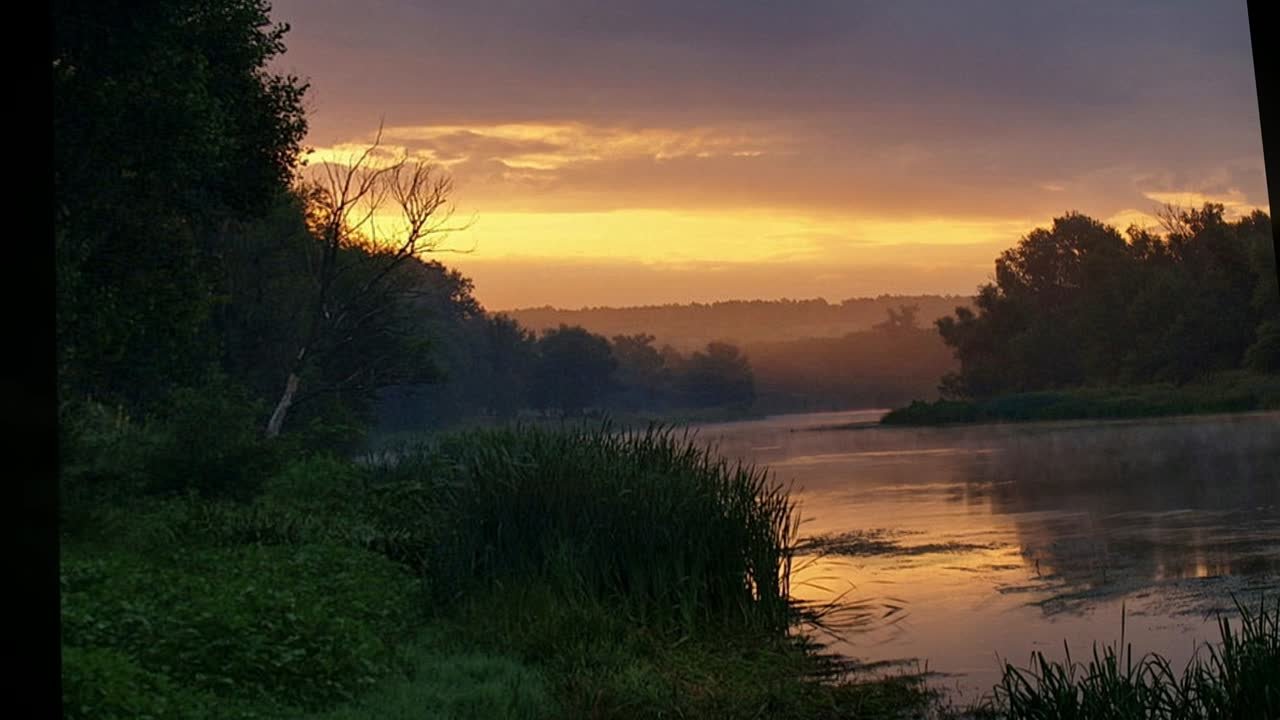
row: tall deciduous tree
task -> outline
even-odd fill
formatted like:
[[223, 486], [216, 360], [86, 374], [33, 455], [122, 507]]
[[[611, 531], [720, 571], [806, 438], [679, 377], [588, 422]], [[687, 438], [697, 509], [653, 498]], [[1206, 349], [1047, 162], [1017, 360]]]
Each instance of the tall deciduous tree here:
[[290, 184], [306, 125], [302, 101], [307, 86], [296, 77], [269, 72], [269, 61], [282, 52], [287, 26], [272, 22], [264, 0], [146, 0], [142, 2], [59, 0], [53, 4], [54, 169], [59, 372], [64, 391], [105, 395], [137, 403], [201, 372], [217, 346], [207, 324], [220, 282], [222, 229], [233, 219], [260, 214]]
[[[311, 286], [296, 350], [283, 371], [283, 386], [265, 430], [269, 438], [278, 435], [311, 367], [332, 368], [334, 360], [372, 326], [380, 326], [385, 334], [397, 332], [394, 314], [402, 311], [413, 293], [413, 275], [405, 270], [422, 255], [439, 250], [451, 230], [449, 198], [452, 190], [452, 179], [432, 166], [404, 157], [388, 158], [380, 147], [381, 129], [372, 144], [345, 164], [325, 163], [305, 191], [309, 206], [308, 220], [316, 240], [303, 260]], [[387, 355], [361, 356], [338, 377], [316, 378], [322, 384], [308, 392], [334, 391], [386, 369], [387, 364], [404, 361], [395, 355], [405, 348], [394, 348]]]

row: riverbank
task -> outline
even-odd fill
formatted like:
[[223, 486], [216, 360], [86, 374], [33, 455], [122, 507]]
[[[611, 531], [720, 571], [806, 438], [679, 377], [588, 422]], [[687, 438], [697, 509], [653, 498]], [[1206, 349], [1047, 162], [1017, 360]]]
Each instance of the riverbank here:
[[[306, 718], [332, 720], [435, 718], [734, 718], [1021, 717], [991, 709], [1015, 698], [1006, 693], [977, 708], [951, 709], [922, 674], [842, 660], [804, 631], [816, 624], [841, 627], [847, 608], [798, 602], [791, 594], [792, 557], [816, 550], [801, 542], [792, 498], [755, 469], [730, 463], [668, 431], [619, 433], [601, 428], [508, 428], [450, 435], [429, 447], [406, 450], [395, 464], [360, 464], [317, 454], [271, 466], [262, 485], [235, 497], [147, 492], [131, 481], [135, 473], [155, 474], [153, 430], [116, 419], [106, 428], [74, 434], [72, 460], [64, 469], [61, 583], [65, 698], [68, 718]], [[1267, 679], [1254, 671], [1244, 684], [1199, 672], [1195, 681], [1246, 697], [1266, 697]], [[1276, 621], [1268, 614], [1243, 658], [1254, 667], [1274, 659]], [[847, 542], [825, 550], [864, 556], [878, 548]], [[1005, 677], [1025, 700], [1027, 674]], [[1061, 698], [1061, 687], [1046, 685], [1042, 694]]]
[[848, 717], [893, 717], [927, 706], [931, 696], [918, 676], [879, 677], [833, 656], [795, 629], [805, 620], [820, 622], [822, 609], [794, 603], [787, 588], [796, 521], [790, 498], [756, 469], [733, 465], [667, 431], [620, 433], [591, 429], [496, 429], [450, 435], [430, 447], [405, 452], [395, 464], [359, 465], [334, 457], [312, 456], [279, 465], [253, 493], [230, 497], [138, 492], [128, 476], [148, 471], [146, 429], [117, 422], [112, 440], [81, 448], [64, 478], [61, 569], [65, 700], [69, 718], [409, 718], [431, 707], [432, 718]]
[[1085, 388], [1012, 394], [981, 401], [918, 401], [888, 413], [880, 421], [883, 425], [924, 426], [1064, 420], [1103, 420], [1280, 410], [1280, 376], [1238, 372], [1218, 376], [1209, 381], [1179, 386], [1157, 384], [1137, 386]]

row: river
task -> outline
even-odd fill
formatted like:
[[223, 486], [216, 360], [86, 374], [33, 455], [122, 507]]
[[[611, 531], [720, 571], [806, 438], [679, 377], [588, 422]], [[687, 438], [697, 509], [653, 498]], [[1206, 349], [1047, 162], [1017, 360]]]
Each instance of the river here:
[[1253, 604], [1264, 591], [1273, 601], [1280, 590], [1280, 412], [1108, 422], [1057, 422], [936, 428], [893, 428], [874, 425], [883, 410], [783, 416], [698, 427], [698, 437], [714, 443], [724, 455], [771, 467], [778, 482], [791, 484], [802, 516], [801, 535], [811, 548], [797, 558], [791, 588], [796, 597], [825, 603], [840, 597], [839, 632], [829, 639], [833, 650], [869, 663], [902, 663], [931, 672], [931, 681], [968, 700], [981, 696], [999, 679], [1001, 657], [1024, 667], [1034, 649], [1061, 658], [1065, 640], [1073, 658], [1088, 656], [1094, 643], [1115, 643], [1123, 630], [1136, 655], [1156, 651], [1182, 667], [1198, 642], [1217, 638], [1216, 614], [1233, 612], [1232, 595]]

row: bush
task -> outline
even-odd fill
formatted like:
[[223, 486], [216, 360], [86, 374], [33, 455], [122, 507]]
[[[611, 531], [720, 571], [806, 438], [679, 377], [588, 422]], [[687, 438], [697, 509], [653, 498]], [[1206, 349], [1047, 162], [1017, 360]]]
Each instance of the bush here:
[[245, 501], [255, 495], [265, 479], [277, 471], [288, 450], [282, 443], [267, 441], [259, 424], [262, 408], [240, 387], [216, 376], [200, 387], [175, 389], [153, 416], [141, 420], [129, 416], [121, 409], [112, 409], [94, 402], [70, 403], [61, 408], [61, 482], [65, 504], [73, 512], [64, 519], [74, 520], [74, 513], [95, 505], [148, 495], [180, 494], [191, 490], [207, 497], [226, 497]]
[[156, 429], [139, 423], [127, 415], [123, 408], [112, 408], [97, 402], [66, 403], [60, 410], [59, 429], [60, 478], [64, 500], [95, 500], [118, 499], [140, 495], [144, 488], [148, 462], [164, 439]]
[[223, 697], [316, 708], [350, 698], [400, 666], [394, 648], [421, 612], [419, 585], [403, 568], [369, 553], [332, 544], [276, 547], [249, 546], [227, 549], [192, 550], [150, 559], [118, 551], [98, 557], [64, 557], [62, 573], [63, 648], [114, 651], [131, 657], [143, 671], [170, 677], [177, 685]]
[[148, 459], [146, 470], [149, 492], [168, 493], [193, 490], [207, 497], [227, 497], [243, 500], [252, 497], [281, 463], [284, 447], [265, 438], [260, 420], [265, 416], [264, 407], [252, 400], [244, 389], [224, 379], [215, 377], [200, 387], [177, 389], [170, 395], [154, 421], [163, 440]]
[[127, 654], [114, 649], [65, 647], [62, 653], [62, 671], [63, 717], [67, 720], [207, 720], [231, 716], [224, 707], [219, 711], [217, 698], [209, 693], [181, 688], [166, 676], [143, 669]]
[[1245, 352], [1244, 366], [1257, 372], [1270, 373], [1280, 372], [1280, 320], [1268, 320], [1259, 325], [1256, 342]]
[[263, 484], [261, 502], [284, 507], [295, 507], [338, 517], [347, 516], [364, 495], [369, 479], [369, 471], [353, 462], [330, 455], [311, 455], [287, 464]]
[[908, 407], [894, 410], [886, 414], [881, 420], [882, 425], [920, 425], [974, 422], [979, 419], [977, 406], [968, 401], [940, 400], [931, 403], [917, 400], [912, 402]]

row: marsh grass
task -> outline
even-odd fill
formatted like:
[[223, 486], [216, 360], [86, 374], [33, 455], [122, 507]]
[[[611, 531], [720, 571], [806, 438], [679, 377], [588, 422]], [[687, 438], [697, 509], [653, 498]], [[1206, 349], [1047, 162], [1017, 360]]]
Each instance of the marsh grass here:
[[440, 588], [454, 592], [488, 592], [512, 582], [544, 581], [564, 594], [607, 601], [645, 625], [685, 628], [726, 625], [780, 631], [791, 623], [788, 584], [798, 517], [787, 491], [762, 470], [725, 461], [686, 432], [655, 425], [642, 430], [616, 428], [607, 423], [557, 429], [525, 427], [473, 431], [401, 453], [395, 465], [374, 471], [375, 477], [422, 473], [420, 467], [434, 470], [439, 503], [448, 510], [430, 565]]
[[1005, 664], [1003, 677], [982, 709], [985, 714], [1017, 720], [1061, 718], [1180, 720], [1271, 720], [1280, 716], [1280, 602], [1270, 605], [1264, 597], [1255, 611], [1236, 601], [1240, 619], [1237, 628], [1225, 617], [1218, 618], [1219, 642], [1198, 652], [1179, 675], [1164, 657], [1152, 653], [1135, 659], [1130, 645], [1124, 643], [1123, 623], [1119, 645], [1095, 647], [1085, 662], [1073, 660], [1068, 649], [1064, 660], [1051, 660], [1037, 650], [1026, 669]]

